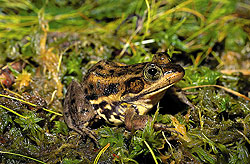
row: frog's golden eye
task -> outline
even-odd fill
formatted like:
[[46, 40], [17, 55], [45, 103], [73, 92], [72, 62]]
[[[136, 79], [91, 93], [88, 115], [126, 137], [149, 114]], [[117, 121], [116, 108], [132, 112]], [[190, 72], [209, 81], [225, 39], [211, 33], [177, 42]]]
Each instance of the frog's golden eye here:
[[153, 81], [158, 80], [162, 75], [162, 71], [159, 67], [154, 64], [151, 64], [147, 66], [144, 70], [144, 77], [146, 80]]

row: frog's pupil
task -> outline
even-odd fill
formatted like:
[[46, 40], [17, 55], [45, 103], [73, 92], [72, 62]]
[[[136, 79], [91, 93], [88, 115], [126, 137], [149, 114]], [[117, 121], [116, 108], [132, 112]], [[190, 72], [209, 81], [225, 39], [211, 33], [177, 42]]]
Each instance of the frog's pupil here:
[[148, 73], [153, 76], [155, 76], [157, 72], [157, 69], [153, 68], [152, 68], [148, 70]]

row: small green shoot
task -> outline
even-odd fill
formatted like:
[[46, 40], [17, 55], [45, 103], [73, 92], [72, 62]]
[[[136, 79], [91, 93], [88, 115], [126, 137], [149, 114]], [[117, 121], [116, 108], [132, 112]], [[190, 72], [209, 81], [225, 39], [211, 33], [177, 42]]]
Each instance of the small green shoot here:
[[144, 140], [145, 145], [146, 145], [150, 152], [155, 162], [155, 164], [158, 164], [158, 162], [155, 155], [153, 151], [147, 142], [147, 141]]
[[18, 156], [32, 160], [43, 164], [47, 164], [44, 162], [31, 157], [20, 154], [8, 152], [0, 151], [0, 154], [6, 154]]
[[96, 157], [94, 161], [94, 164], [97, 164], [102, 154], [109, 148], [110, 144], [109, 142], [102, 150], [101, 148], [101, 150]]
[[[34, 104], [21, 99], [6, 95], [0, 94], [0, 96], [11, 99], [19, 101], [26, 104], [30, 105], [34, 107], [36, 107], [38, 106]], [[62, 114], [55, 112], [45, 108], [41, 108], [44, 110], [51, 113], [55, 114], [59, 116], [64, 116]]]

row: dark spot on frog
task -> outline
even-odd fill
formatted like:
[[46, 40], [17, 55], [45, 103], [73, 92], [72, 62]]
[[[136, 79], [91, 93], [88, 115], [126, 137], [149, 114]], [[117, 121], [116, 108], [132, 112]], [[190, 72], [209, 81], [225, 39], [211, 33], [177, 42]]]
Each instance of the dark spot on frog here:
[[112, 110], [116, 110], [114, 109], [122, 103], [120, 102], [115, 101], [114, 103], [113, 101], [111, 108], [112, 106]]
[[128, 81], [125, 82], [126, 88], [126, 90], [123, 94], [123, 95], [127, 93], [138, 93], [144, 89], [144, 84], [143, 82], [140, 78], [136, 77], [138, 78], [133, 78], [128, 80]]
[[85, 95], [86, 94], [88, 94], [88, 89], [86, 87], [84, 90]]
[[67, 118], [69, 116], [69, 112], [64, 112], [64, 114]]
[[121, 120], [120, 115], [114, 115], [115, 119], [116, 119], [120, 120], [120, 118]]
[[137, 107], [135, 107], [135, 110], [136, 114], [139, 114], [139, 111]]
[[102, 112], [102, 115], [103, 113], [108, 120], [112, 117], [110, 116], [113, 115], [111, 111], [108, 109], [104, 108]]
[[99, 80], [96, 85], [96, 89], [101, 89], [101, 84]]
[[106, 65], [111, 65], [109, 61], [106, 60], [104, 61]]
[[124, 104], [120, 106], [123, 106], [121, 107], [126, 109], [128, 107], [126, 106], [128, 105]]
[[103, 66], [99, 65], [96, 66], [97, 68], [102, 70], [103, 68]]
[[100, 109], [99, 108], [99, 104], [93, 104], [93, 106], [94, 110]]
[[108, 103], [106, 101], [102, 101], [99, 105], [99, 109], [100, 108], [104, 110], [105, 107]]
[[105, 96], [109, 96], [109, 95], [118, 93], [119, 89], [118, 88], [119, 84], [117, 83], [112, 83], [108, 85], [109, 86], [105, 88], [104, 91], [103, 95]]
[[143, 71], [139, 69], [135, 72], [133, 73], [138, 74], [139, 74]]
[[122, 70], [118, 72], [115, 74], [116, 77], [120, 77], [128, 73], [128, 71], [126, 70], [122, 71]]
[[70, 102], [72, 106], [75, 102], [76, 102], [74, 98], [72, 98]]
[[86, 109], [83, 109], [80, 111], [83, 115], [86, 111]]
[[92, 90], [93, 90], [94, 87], [93, 84], [89, 84], [89, 89]]
[[81, 110], [80, 113], [84, 116], [86, 116], [88, 114], [88, 110], [85, 108]]
[[105, 73], [103, 74], [99, 72], [95, 72], [96, 75], [104, 78], [106, 77], [106, 74]]
[[113, 75], [115, 71], [113, 70], [109, 70], [109, 72], [112, 76]]
[[95, 94], [89, 94], [91, 95], [87, 95], [86, 98], [88, 100], [97, 100], [98, 98], [99, 97]]

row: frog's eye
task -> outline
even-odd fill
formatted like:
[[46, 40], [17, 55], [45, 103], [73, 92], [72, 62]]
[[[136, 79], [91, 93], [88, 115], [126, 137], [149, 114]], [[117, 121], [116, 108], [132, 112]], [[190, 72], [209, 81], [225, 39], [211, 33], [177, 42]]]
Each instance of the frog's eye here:
[[153, 81], [158, 80], [162, 75], [162, 71], [159, 67], [154, 64], [150, 64], [152, 65], [148, 65], [144, 70], [144, 77], [146, 80]]

